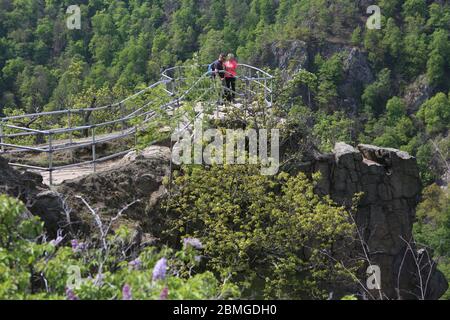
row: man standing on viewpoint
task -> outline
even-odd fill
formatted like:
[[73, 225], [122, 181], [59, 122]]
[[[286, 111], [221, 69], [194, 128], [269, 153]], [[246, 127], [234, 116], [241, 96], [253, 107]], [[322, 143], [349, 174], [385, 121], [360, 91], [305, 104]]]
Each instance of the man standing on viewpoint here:
[[212, 71], [212, 75], [213, 79], [215, 79], [215, 86], [217, 85], [216, 81], [218, 81], [216, 79], [219, 78], [221, 83], [218, 89], [218, 93], [219, 97], [218, 104], [222, 104], [223, 92], [223, 90], [225, 86], [225, 69], [224, 64], [225, 60], [225, 56], [224, 54], [220, 54], [218, 60], [212, 63], [211, 67]]
[[227, 57], [227, 61], [224, 63], [225, 69], [226, 95], [227, 100], [230, 102], [234, 102], [236, 95], [236, 82], [238, 63], [234, 55], [230, 53]]
[[218, 76], [222, 80], [226, 79], [225, 78], [225, 69], [224, 64], [225, 60], [225, 56], [224, 54], [220, 54], [218, 60], [214, 61], [212, 65], [213, 77], [215, 78]]

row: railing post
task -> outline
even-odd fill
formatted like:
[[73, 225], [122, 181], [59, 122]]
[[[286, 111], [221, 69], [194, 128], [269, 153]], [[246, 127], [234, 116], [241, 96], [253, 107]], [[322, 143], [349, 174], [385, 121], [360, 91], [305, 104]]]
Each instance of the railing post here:
[[52, 132], [49, 132], [49, 149], [48, 153], [49, 171], [49, 183], [51, 187], [53, 184], [53, 149]]
[[125, 118], [125, 112], [123, 103], [121, 101], [120, 106], [120, 110], [122, 122], [122, 136], [124, 133], [126, 124], [125, 123], [124, 116]]
[[271, 78], [270, 81], [270, 107], [272, 110], [273, 104], [273, 78]]
[[71, 145], [73, 143], [72, 130], [71, 132], [72, 126], [72, 118], [71, 120], [72, 116], [70, 109], [68, 112], [68, 120], [69, 136], [69, 140]]
[[119, 106], [120, 106], [121, 120], [122, 118], [121, 125], [122, 123], [121, 134], [122, 135], [120, 138], [122, 147], [126, 147], [126, 142], [124, 139], [126, 124], [124, 119], [125, 115], [124, 103], [123, 105], [122, 101]]
[[176, 88], [176, 83], [175, 74], [174, 74], [171, 82], [172, 84], [172, 91], [173, 97], [175, 97], [176, 99], [177, 95]]
[[267, 80], [265, 76], [264, 79], [264, 102], [266, 103], [268, 102], [267, 95]]
[[92, 127], [92, 154], [93, 164], [93, 168], [94, 174], [96, 171], [96, 138], [95, 127], [96, 126]]
[[[68, 110], [68, 119], [69, 137], [69, 141], [71, 147], [73, 144], [73, 140], [72, 123], [72, 114], [70, 110]], [[71, 163], [74, 163], [74, 157], [73, 150], [72, 148], [70, 149]]]
[[4, 153], [5, 152], [5, 148], [3, 144], [4, 144], [4, 123], [3, 118], [0, 122], [0, 140], [1, 148], [0, 146], [1, 153]]
[[249, 69], [247, 69], [245, 83], [246, 90], [245, 95], [245, 100], [246, 108], [248, 108], [248, 106], [250, 99], [250, 86], [251, 70]]
[[248, 73], [247, 88], [247, 92], [248, 96], [247, 98], [248, 102], [247, 103], [249, 104], [251, 100], [251, 87], [252, 71], [249, 67], [248, 69]]

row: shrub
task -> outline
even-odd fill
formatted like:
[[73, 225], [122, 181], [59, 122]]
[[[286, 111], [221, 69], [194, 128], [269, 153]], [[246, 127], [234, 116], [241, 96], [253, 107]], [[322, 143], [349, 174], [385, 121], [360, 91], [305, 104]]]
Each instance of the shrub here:
[[222, 278], [238, 284], [242, 289], [245, 297], [288, 298], [324, 298], [323, 284], [328, 281], [336, 281], [345, 275], [338, 262], [332, 258], [333, 248], [354, 231], [352, 224], [348, 222], [348, 214], [344, 208], [336, 205], [327, 197], [321, 198], [314, 193], [314, 185], [319, 178], [316, 174], [314, 182], [309, 181], [304, 174], [292, 177], [284, 172], [275, 177], [260, 176], [258, 168], [252, 166], [214, 166], [210, 168], [190, 167], [174, 181], [173, 193], [165, 205], [174, 215], [170, 223], [172, 227], [169, 233], [179, 232], [182, 236], [192, 236], [200, 238], [205, 247], [205, 253], [209, 258], [207, 266]]

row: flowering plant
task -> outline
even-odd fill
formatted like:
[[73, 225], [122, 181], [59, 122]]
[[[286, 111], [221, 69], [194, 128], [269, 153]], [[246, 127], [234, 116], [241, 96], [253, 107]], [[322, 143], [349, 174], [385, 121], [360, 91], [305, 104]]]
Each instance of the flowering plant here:
[[5, 222], [0, 225], [0, 299], [36, 299], [105, 300], [116, 299], [121, 300], [164, 299], [211, 299], [237, 297], [238, 292], [234, 286], [222, 285], [211, 272], [198, 273], [194, 271], [199, 261], [198, 244], [194, 240], [191, 245], [177, 252], [169, 248], [146, 247], [135, 250], [125, 250], [133, 246], [133, 233], [123, 227], [111, 232], [106, 238], [105, 247], [91, 239], [69, 239], [60, 233], [57, 238], [49, 241], [45, 238], [42, 222], [37, 218], [23, 219], [23, 214], [26, 210], [24, 205], [19, 201], [5, 196], [0, 196], [0, 219]]

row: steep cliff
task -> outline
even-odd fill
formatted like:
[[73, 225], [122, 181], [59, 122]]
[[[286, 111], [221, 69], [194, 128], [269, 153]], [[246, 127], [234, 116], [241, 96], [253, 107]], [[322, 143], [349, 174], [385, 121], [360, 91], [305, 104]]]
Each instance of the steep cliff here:
[[[360, 243], [355, 250], [358, 254], [363, 254], [371, 265], [378, 265], [381, 270], [381, 290], [386, 297], [392, 299], [414, 299], [418, 298], [437, 299], [445, 292], [448, 286], [444, 277], [436, 268], [436, 263], [430, 258], [431, 254], [424, 250], [417, 250], [413, 242], [412, 227], [415, 217], [415, 209], [420, 199], [421, 191], [421, 183], [417, 166], [415, 159], [408, 154], [398, 150], [367, 145], [359, 145], [357, 150], [345, 143], [338, 143], [335, 147], [334, 153], [320, 157], [310, 163], [304, 170], [311, 172], [321, 171], [323, 179], [316, 190], [323, 194], [328, 194], [337, 202], [350, 207], [353, 196], [358, 193], [362, 193], [363, 197], [359, 203], [355, 218], [359, 231], [358, 239]], [[380, 293], [374, 291], [375, 296]]]
[[297, 40], [289, 41], [283, 40], [274, 42], [264, 50], [264, 54], [253, 62], [257, 65], [260, 64], [283, 70], [282, 75], [285, 80], [289, 79], [292, 75], [302, 69], [310, 70], [314, 69], [314, 63], [315, 57], [319, 54], [327, 59], [331, 58], [334, 54], [341, 54], [343, 58], [342, 71], [342, 78], [337, 89], [338, 93], [339, 105], [346, 108], [350, 111], [355, 112], [361, 108], [361, 96], [366, 86], [374, 82], [375, 76], [368, 60], [367, 53], [359, 48], [351, 46], [345, 43], [325, 41], [325, 44], [320, 45]]

